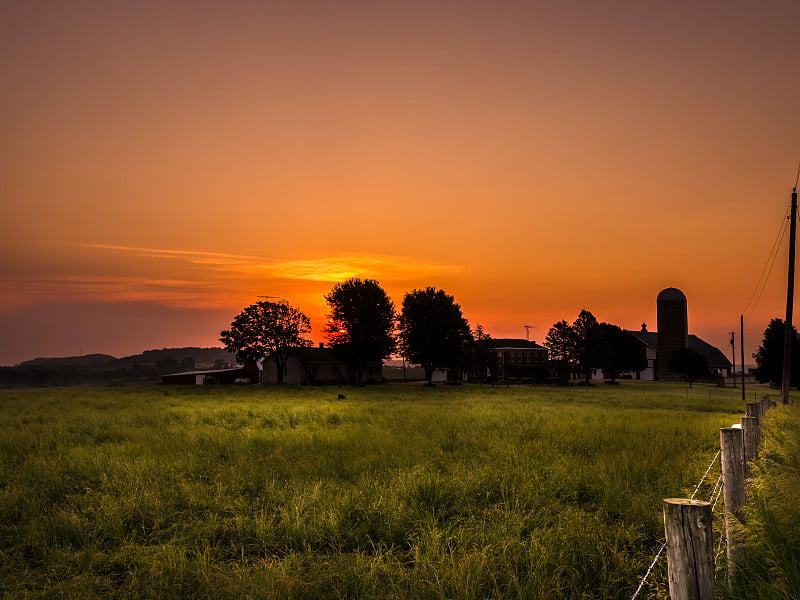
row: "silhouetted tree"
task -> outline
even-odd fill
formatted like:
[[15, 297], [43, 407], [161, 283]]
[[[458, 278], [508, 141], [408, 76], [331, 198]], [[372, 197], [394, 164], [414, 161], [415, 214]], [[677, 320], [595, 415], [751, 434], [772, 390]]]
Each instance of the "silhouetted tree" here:
[[683, 348], [674, 350], [669, 361], [669, 367], [672, 372], [685, 375], [691, 387], [694, 378], [710, 375], [710, 371], [707, 359], [701, 353], [689, 348]]
[[411, 291], [404, 298], [399, 323], [401, 346], [405, 356], [411, 361], [421, 365], [424, 369], [428, 385], [432, 385], [432, 377], [435, 369], [444, 368], [455, 368], [462, 362], [467, 345], [473, 339], [467, 320], [463, 317], [460, 306], [454, 300], [453, 296], [446, 294], [443, 290], [430, 287], [424, 289]]
[[386, 293], [376, 280], [352, 278], [335, 285], [325, 297], [331, 311], [325, 333], [332, 348], [350, 367], [355, 377], [354, 384], [362, 386], [367, 365], [387, 359], [394, 352], [396, 345], [394, 330], [396, 315], [394, 305]]
[[591, 379], [592, 371], [600, 365], [602, 354], [601, 338], [599, 324], [597, 320], [591, 312], [586, 309], [582, 310], [572, 326], [575, 333], [576, 357], [585, 378], [585, 382], [589, 383]]
[[180, 361], [181, 368], [188, 370], [194, 370], [196, 366], [195, 360], [192, 356], [188, 356]]
[[628, 371], [638, 372], [646, 368], [647, 364], [646, 356], [640, 344], [636, 338], [616, 325], [607, 323], [600, 323], [599, 328], [601, 343], [601, 367], [606, 377], [610, 377], [611, 381], [615, 383], [617, 372]]
[[227, 351], [235, 353], [236, 360], [241, 364], [257, 363], [260, 359], [270, 359], [275, 361], [277, 369], [277, 382], [282, 385], [285, 368], [291, 348], [310, 345], [311, 342], [303, 336], [311, 331], [310, 320], [305, 314], [283, 301], [277, 302], [261, 301], [247, 307], [232, 321], [230, 329], [221, 331], [220, 339]]
[[478, 324], [475, 330], [472, 334], [472, 340], [469, 346], [469, 367], [480, 384], [485, 380], [487, 373], [497, 364], [498, 360], [496, 352], [491, 345], [492, 338], [489, 334], [485, 333], [482, 326]]
[[544, 344], [548, 349], [549, 358], [556, 364], [560, 374], [559, 380], [568, 380], [571, 372], [577, 365], [577, 345], [576, 332], [566, 320], [561, 320], [553, 325], [548, 332], [545, 338]]
[[[761, 383], [768, 382], [774, 385], [780, 385], [783, 377], [783, 364], [785, 323], [782, 319], [773, 318], [764, 332], [764, 337], [760, 346], [753, 355], [756, 365], [755, 375]], [[795, 385], [800, 381], [800, 339], [796, 327], [792, 326], [791, 369], [791, 383]]]

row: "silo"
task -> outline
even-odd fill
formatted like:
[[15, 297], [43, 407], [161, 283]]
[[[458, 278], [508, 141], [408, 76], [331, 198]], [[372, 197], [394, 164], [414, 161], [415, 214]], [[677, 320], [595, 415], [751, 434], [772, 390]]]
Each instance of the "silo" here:
[[688, 342], [687, 300], [683, 292], [675, 288], [666, 288], [659, 293], [657, 299], [657, 330], [658, 334], [657, 357], [658, 376], [661, 381], [677, 380], [679, 377], [672, 373], [669, 368], [669, 362], [675, 350], [687, 348]]

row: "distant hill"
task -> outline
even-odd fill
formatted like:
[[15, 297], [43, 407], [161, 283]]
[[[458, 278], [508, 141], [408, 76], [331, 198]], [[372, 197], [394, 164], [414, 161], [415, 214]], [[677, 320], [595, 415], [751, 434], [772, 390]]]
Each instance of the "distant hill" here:
[[146, 350], [140, 354], [117, 358], [111, 355], [101, 354], [53, 358], [37, 358], [20, 363], [16, 368], [54, 370], [69, 369], [124, 368], [136, 365], [142, 366], [153, 365], [162, 361], [182, 361], [188, 358], [192, 358], [197, 366], [210, 365], [219, 360], [228, 363], [235, 364], [235, 356], [222, 348], [214, 347], [207, 348], [191, 347]]
[[213, 365], [214, 362], [220, 360], [227, 363], [235, 364], [235, 355], [221, 348], [217, 347], [202, 348], [196, 347], [183, 347], [181, 348], [165, 348], [158, 350], [147, 350], [140, 354], [128, 356], [118, 360], [119, 366], [126, 366], [136, 364], [155, 364], [160, 361], [172, 360], [181, 362], [187, 358], [193, 358], [196, 364], [199, 369], [202, 365]]
[[89, 355], [67, 357], [51, 358], [38, 358], [20, 363], [16, 368], [59, 369], [89, 368], [96, 367], [106, 367], [119, 360], [114, 356], [103, 354], [87, 354]]
[[15, 367], [0, 367], [0, 388], [64, 386], [88, 384], [156, 383], [163, 374], [197, 369], [200, 370], [235, 364], [235, 356], [221, 348], [183, 347], [144, 351], [140, 354], [119, 358], [104, 354], [51, 358], [38, 358], [21, 363]]

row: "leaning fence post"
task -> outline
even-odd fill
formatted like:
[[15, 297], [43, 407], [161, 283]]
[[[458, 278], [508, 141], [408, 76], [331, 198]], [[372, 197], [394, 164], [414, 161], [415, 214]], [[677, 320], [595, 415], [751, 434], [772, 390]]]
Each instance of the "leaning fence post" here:
[[712, 517], [712, 505], [708, 502], [685, 499], [664, 499], [663, 506], [667, 547], [668, 569], [670, 599], [675, 600], [714, 600], [715, 594]]
[[752, 463], [757, 459], [758, 453], [759, 433], [758, 428], [759, 421], [756, 417], [742, 416], [741, 421], [743, 434], [744, 448], [744, 477], [749, 480], [752, 476], [751, 467]]
[[729, 565], [729, 573], [740, 563], [744, 556], [743, 536], [741, 526], [745, 522], [744, 515], [745, 494], [744, 485], [744, 439], [741, 427], [720, 428], [721, 457], [724, 499], [726, 511], [725, 519], [727, 542], [727, 553]]

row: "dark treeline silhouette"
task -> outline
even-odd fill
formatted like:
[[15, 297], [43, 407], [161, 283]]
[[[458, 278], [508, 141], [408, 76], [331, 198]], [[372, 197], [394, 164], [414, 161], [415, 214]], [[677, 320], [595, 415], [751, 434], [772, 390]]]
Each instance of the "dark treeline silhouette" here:
[[[760, 383], [769, 383], [774, 386], [780, 386], [783, 376], [783, 363], [785, 328], [785, 321], [779, 318], [773, 318], [765, 330], [762, 342], [756, 352], [752, 355], [756, 365], [755, 374]], [[796, 328], [792, 324], [791, 357], [791, 384], [795, 386], [800, 385], [800, 338]]]
[[55, 387], [91, 384], [120, 384], [149, 383], [158, 381], [162, 375], [201, 368], [223, 368], [232, 366], [235, 360], [233, 355], [221, 348], [182, 347], [147, 350], [142, 353], [121, 358], [103, 354], [95, 354], [58, 358], [39, 358], [23, 362], [13, 367], [0, 367], [0, 387]]
[[616, 325], [598, 321], [590, 311], [583, 309], [571, 325], [564, 319], [552, 325], [543, 344], [548, 348], [551, 363], [559, 374], [559, 380], [563, 383], [569, 380], [573, 374], [580, 373], [586, 384], [591, 381], [593, 373], [598, 369], [602, 369], [606, 378], [615, 383], [618, 375], [623, 372], [637, 372], [643, 370], [648, 366], [644, 351], [633, 336]]

